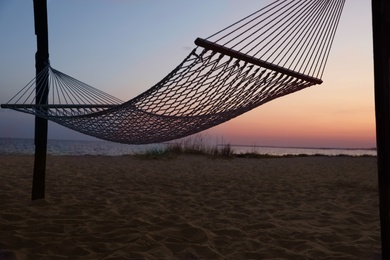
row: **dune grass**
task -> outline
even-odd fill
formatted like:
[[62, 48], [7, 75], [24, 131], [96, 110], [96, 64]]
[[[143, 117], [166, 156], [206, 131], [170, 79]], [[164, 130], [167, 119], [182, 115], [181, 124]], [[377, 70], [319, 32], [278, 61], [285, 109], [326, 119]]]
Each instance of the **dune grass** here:
[[173, 158], [179, 155], [203, 155], [212, 157], [217, 158], [225, 158], [229, 159], [234, 158], [278, 158], [282, 156], [278, 155], [274, 155], [265, 153], [260, 153], [256, 152], [255, 145], [251, 152], [245, 153], [236, 153], [232, 147], [229, 143], [225, 143], [222, 138], [215, 138], [206, 135], [199, 134], [180, 139], [167, 143], [164, 148], [157, 148], [146, 150], [145, 152], [135, 155], [140, 158], [151, 159], [156, 159]]
[[189, 137], [183, 138], [166, 144], [164, 148], [148, 150], [141, 154], [137, 154], [136, 156], [139, 157], [155, 159], [162, 158], [169, 158], [184, 154], [191, 155], [205, 155], [215, 157], [231, 158], [235, 155], [233, 150], [230, 144], [218, 144], [218, 142], [213, 144], [211, 138], [207, 136], [203, 135], [194, 135]]
[[181, 154], [195, 154], [217, 156], [228, 157], [232, 157], [234, 153], [230, 145], [231, 144], [224, 144], [223, 139], [220, 140], [218, 139], [213, 140], [213, 138], [209, 136], [205, 135], [198, 135], [191, 136], [186, 138], [180, 139], [167, 145], [167, 151], [169, 152]]
[[[254, 158], [252, 159], [269, 158], [294, 157], [321, 157], [326, 156], [347, 157], [350, 156], [341, 154], [337, 155], [311, 154], [313, 155], [303, 154], [296, 154], [276, 155], [265, 153], [258, 153], [255, 145], [251, 151], [246, 153], [236, 153], [230, 144], [224, 142], [222, 138], [216, 138], [201, 134], [195, 135], [173, 141], [165, 144], [164, 148], [153, 148], [135, 155], [138, 157], [148, 159], [159, 159], [176, 157], [179, 155], [204, 155], [212, 157], [225, 158]], [[364, 157], [370, 155], [361, 155]]]

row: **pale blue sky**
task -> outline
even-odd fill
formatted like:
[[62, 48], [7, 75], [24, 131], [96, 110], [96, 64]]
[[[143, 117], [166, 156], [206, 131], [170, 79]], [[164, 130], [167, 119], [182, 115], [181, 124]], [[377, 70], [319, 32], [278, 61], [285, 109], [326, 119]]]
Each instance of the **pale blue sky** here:
[[[197, 37], [206, 37], [271, 2], [258, 0], [204, 0], [194, 1], [172, 0], [159, 1], [151, 0], [48, 0], [50, 60], [53, 67], [82, 81], [124, 100], [128, 100], [146, 90], [172, 70], [195, 46], [193, 42]], [[236, 143], [275, 145], [371, 147], [375, 146], [374, 125], [370, 0], [347, 0], [347, 2], [328, 65], [323, 78], [324, 84], [272, 102], [218, 127], [211, 129], [210, 133], [220, 136], [227, 142]], [[32, 0], [0, 0], [0, 102], [5, 103], [34, 76], [36, 41], [34, 30]], [[33, 137], [33, 117], [8, 110], [0, 109], [0, 137]], [[49, 130], [49, 137], [59, 139], [85, 138], [85, 136], [52, 124]], [[310, 128], [312, 132], [304, 135], [299, 135], [299, 128], [305, 129]], [[286, 131], [278, 136], [269, 134], [278, 131], [283, 127]], [[345, 123], [346, 127], [340, 127], [340, 123]], [[339, 142], [345, 137], [346, 143]], [[320, 138], [314, 133], [321, 134]]]

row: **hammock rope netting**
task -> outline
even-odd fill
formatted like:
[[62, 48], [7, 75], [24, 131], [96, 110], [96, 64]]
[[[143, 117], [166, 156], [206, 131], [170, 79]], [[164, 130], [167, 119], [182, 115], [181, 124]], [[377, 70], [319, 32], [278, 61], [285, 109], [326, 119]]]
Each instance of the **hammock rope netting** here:
[[[109, 141], [132, 144], [143, 144], [167, 141], [187, 136], [204, 130], [229, 120], [274, 99], [320, 83], [340, 18], [346, 0], [278, 0], [228, 27], [205, 39], [195, 39], [196, 48], [168, 75], [147, 91], [126, 102], [109, 95], [52, 68], [50, 64], [6, 104], [2, 104], [2, 108], [8, 108], [42, 117], [79, 132]], [[37, 100], [42, 94], [45, 90], [48, 94], [46, 100]]]

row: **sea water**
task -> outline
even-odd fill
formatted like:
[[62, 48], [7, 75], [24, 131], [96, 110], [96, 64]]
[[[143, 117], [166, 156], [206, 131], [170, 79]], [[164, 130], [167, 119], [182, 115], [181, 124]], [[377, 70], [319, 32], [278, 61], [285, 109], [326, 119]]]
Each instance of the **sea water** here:
[[[48, 140], [47, 153], [53, 155], [97, 155], [118, 156], [139, 153], [156, 150], [163, 150], [167, 144], [133, 145], [122, 144], [104, 141], [90, 141], [68, 140]], [[237, 154], [244, 153], [253, 153], [274, 155], [278, 156], [289, 155], [336, 155], [359, 156], [376, 156], [376, 149], [361, 149], [317, 148], [282, 147], [247, 146], [243, 145], [231, 145], [233, 152]], [[34, 139], [22, 139], [0, 138], [0, 154], [34, 154]]]
[[252, 153], [273, 155], [277, 156], [290, 155], [316, 155], [337, 156], [341, 155], [350, 156], [376, 156], [377, 152], [375, 148], [369, 149], [362, 149], [364, 148], [359, 149], [341, 148], [320, 148], [298, 147], [286, 147], [252, 146], [232, 146], [233, 151], [236, 153]]
[[[47, 153], [53, 155], [99, 155], [116, 156], [133, 154], [138, 153], [142, 153], [147, 151], [159, 149], [163, 150], [163, 144], [139, 145], [129, 145], [110, 142], [102, 141], [93, 141], [71, 140], [50, 140], [49, 138], [47, 146]], [[0, 154], [34, 154], [35, 150], [34, 141], [33, 139], [0, 138]]]

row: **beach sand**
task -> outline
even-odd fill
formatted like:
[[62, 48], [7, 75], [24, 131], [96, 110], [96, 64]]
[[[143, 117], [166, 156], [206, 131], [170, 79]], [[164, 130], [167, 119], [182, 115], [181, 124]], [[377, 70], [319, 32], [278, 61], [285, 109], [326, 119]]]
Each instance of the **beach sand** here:
[[376, 167], [376, 157], [306, 157], [253, 159], [237, 158], [230, 159], [202, 156], [182, 155], [172, 158], [149, 159], [132, 156], [107, 157], [103, 156], [49, 156], [47, 160], [46, 200], [30, 201], [33, 163], [33, 156], [0, 155], [0, 259], [370, 259], [380, 251], [380, 232]]

